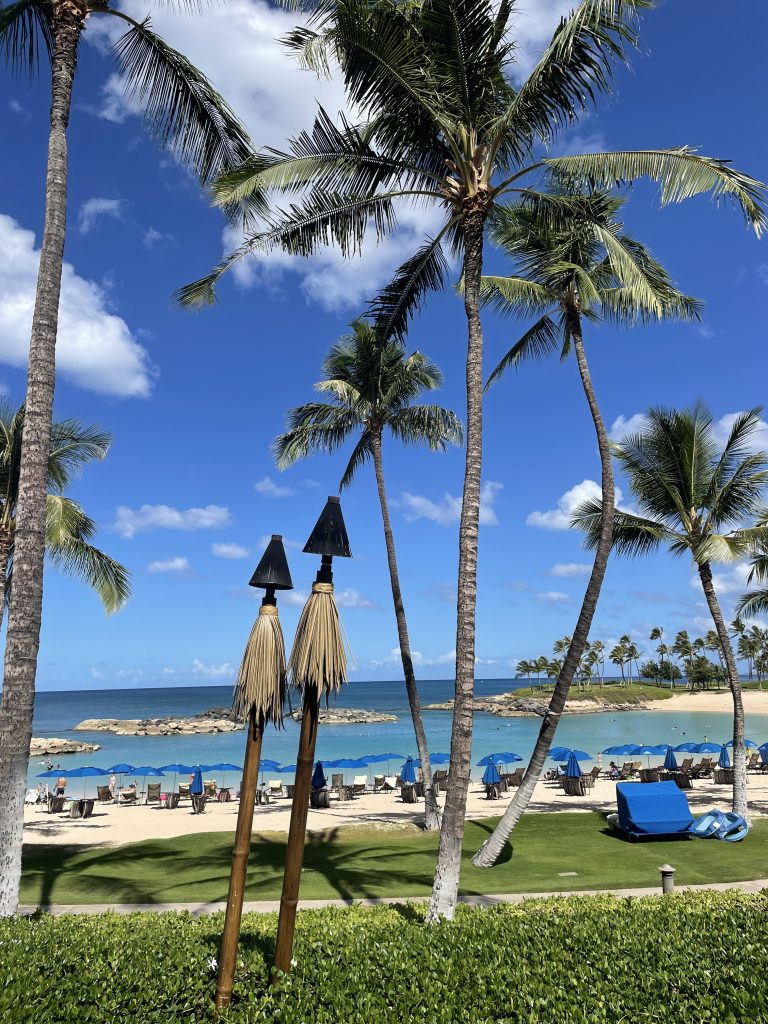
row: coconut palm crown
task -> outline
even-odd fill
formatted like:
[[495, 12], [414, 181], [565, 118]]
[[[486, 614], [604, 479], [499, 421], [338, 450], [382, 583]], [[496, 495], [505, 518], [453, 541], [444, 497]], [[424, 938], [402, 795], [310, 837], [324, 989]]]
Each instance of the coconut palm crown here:
[[[768, 584], [768, 511], [764, 511], [758, 516], [757, 525], [765, 530], [765, 537], [758, 537], [748, 579], [748, 583], [757, 582]], [[736, 608], [736, 615], [739, 619], [743, 617], [749, 618], [768, 613], [768, 586], [746, 593], [739, 601]]]

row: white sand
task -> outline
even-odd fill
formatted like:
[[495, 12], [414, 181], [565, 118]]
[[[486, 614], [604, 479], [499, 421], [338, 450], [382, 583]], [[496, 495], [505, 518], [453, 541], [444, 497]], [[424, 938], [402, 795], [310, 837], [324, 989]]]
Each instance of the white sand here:
[[[645, 702], [644, 710], [672, 712], [700, 712], [733, 713], [733, 702], [730, 690], [716, 692], [704, 691], [688, 691], [677, 694], [671, 698]], [[764, 691], [744, 691], [742, 695], [746, 715], [768, 715], [768, 689]]]
[[[152, 806], [95, 805], [92, 817], [80, 820], [63, 815], [50, 815], [25, 807], [24, 841], [29, 844], [48, 843], [85, 847], [114, 846], [146, 839], [169, 838], [202, 832], [234, 832], [239, 804], [232, 800], [228, 803], [209, 802], [203, 815], [193, 815], [188, 802], [171, 811]], [[423, 811], [423, 804], [405, 804], [393, 793], [368, 794], [346, 803], [332, 800], [330, 809], [309, 809], [308, 828], [311, 832], [342, 826], [362, 826], [368, 828], [414, 828]], [[610, 812], [616, 810], [615, 783], [600, 779], [586, 797], [565, 796], [559, 786], [544, 782], [538, 783], [529, 809], [534, 812], [561, 811], [595, 811]], [[710, 780], [698, 780], [686, 794], [693, 813], [700, 813], [713, 807], [730, 809], [731, 789]], [[257, 806], [254, 815], [254, 832], [287, 832], [291, 805], [286, 798], [266, 806]], [[511, 793], [496, 801], [486, 800], [484, 788], [474, 782], [470, 788], [467, 818], [479, 818], [502, 814], [511, 797]], [[768, 775], [749, 774], [750, 813], [755, 817], [768, 816]]]

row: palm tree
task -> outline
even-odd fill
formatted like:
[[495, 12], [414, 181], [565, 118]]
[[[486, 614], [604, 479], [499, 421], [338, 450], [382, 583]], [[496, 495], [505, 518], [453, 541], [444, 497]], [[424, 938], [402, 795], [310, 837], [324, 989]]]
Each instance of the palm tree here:
[[[333, 242], [347, 255], [358, 252], [368, 229], [379, 239], [396, 227], [398, 204], [433, 205], [444, 217], [439, 230], [403, 263], [372, 306], [382, 336], [400, 336], [430, 290], [442, 289], [450, 270], [444, 249], [461, 259], [467, 329], [466, 386], [466, 461], [460, 521], [455, 685], [450, 774], [428, 920], [453, 917], [457, 898], [471, 760], [475, 658], [476, 585], [482, 454], [483, 337], [480, 310], [485, 228], [506, 196], [523, 194], [556, 217], [557, 203], [535, 191], [540, 172], [549, 167], [577, 182], [609, 187], [645, 176], [660, 182], [662, 203], [675, 202], [703, 192], [727, 195], [740, 206], [757, 231], [763, 228], [762, 185], [721, 161], [699, 156], [687, 148], [537, 158], [536, 148], [576, 122], [592, 99], [611, 90], [613, 66], [637, 43], [636, 20], [649, 0], [583, 0], [561, 24], [525, 83], [516, 89], [508, 74], [516, 55], [511, 36], [514, 12], [513, 0], [432, 0], [427, 4], [373, 4], [366, 0], [327, 0], [316, 5], [307, 25], [295, 30], [287, 40], [304, 64], [322, 71], [331, 62], [338, 64], [359, 123], [337, 122], [321, 108], [311, 130], [295, 137], [286, 151], [264, 150], [215, 185], [216, 201], [226, 206], [248, 203], [245, 242], [204, 277], [178, 291], [179, 302], [192, 307], [212, 303], [218, 279], [252, 251], [278, 249], [304, 257]], [[274, 193], [299, 197], [290, 206], [256, 217], [252, 210]]]
[[35, 70], [41, 55], [48, 56], [51, 66], [51, 99], [44, 224], [29, 353], [23, 451], [20, 466], [15, 543], [15, 585], [10, 604], [0, 718], [0, 773], [7, 793], [0, 812], [0, 860], [4, 882], [0, 886], [0, 917], [13, 913], [17, 903], [23, 807], [42, 607], [42, 580], [47, 509], [46, 490], [55, 379], [55, 351], [67, 215], [68, 163], [67, 131], [81, 36], [89, 18], [106, 15], [120, 19], [130, 27], [113, 48], [118, 70], [128, 92], [143, 103], [147, 128], [177, 159], [195, 171], [203, 184], [240, 162], [249, 152], [248, 138], [236, 118], [202, 73], [151, 30], [148, 19], [138, 22], [116, 7], [113, 0], [21, 0], [0, 6], [0, 45], [14, 71]]
[[[472, 862], [478, 867], [494, 864], [506, 840], [528, 804], [550, 748], [576, 672], [583, 656], [609, 559], [615, 489], [608, 436], [591, 379], [584, 343], [584, 323], [607, 321], [630, 327], [642, 321], [697, 317], [698, 304], [675, 288], [666, 272], [640, 243], [625, 234], [618, 217], [625, 200], [606, 192], [579, 193], [566, 183], [552, 182], [561, 189], [549, 195], [557, 207], [557, 225], [553, 229], [551, 212], [544, 213], [538, 200], [533, 206], [526, 197], [497, 213], [491, 236], [514, 262], [514, 276], [483, 277], [483, 297], [503, 314], [536, 317], [535, 322], [497, 365], [488, 383], [496, 381], [507, 369], [525, 360], [559, 352], [562, 360], [573, 349], [581, 383], [595, 431], [600, 458], [604, 527], [574, 632], [566, 650], [562, 671], [555, 688], [522, 784], [518, 787], [506, 814]], [[633, 644], [628, 655], [631, 682], [631, 659], [638, 653]]]
[[635, 666], [637, 669], [637, 662], [640, 656], [640, 652], [636, 644], [628, 637], [622, 639], [625, 643], [625, 648], [628, 667], [628, 685], [632, 686], [632, 662], [635, 661]]
[[[761, 494], [768, 482], [768, 454], [749, 448], [760, 425], [760, 408], [738, 415], [723, 448], [719, 448], [714, 434], [712, 416], [701, 402], [686, 411], [652, 408], [647, 415], [647, 426], [613, 446], [615, 455], [625, 473], [642, 514], [615, 511], [613, 545], [620, 554], [637, 555], [651, 553], [664, 543], [673, 554], [691, 553], [724, 656], [734, 708], [733, 739], [734, 774], [733, 811], [744, 815], [747, 811], [743, 705], [740, 680], [728, 634], [713, 583], [711, 563], [732, 561], [752, 551], [758, 540], [768, 540], [768, 527], [745, 528], [741, 525], [758, 513]], [[573, 523], [586, 531], [588, 546], [593, 547], [599, 542], [601, 511], [599, 503], [589, 500], [574, 512]]]
[[625, 682], [624, 665], [626, 661], [626, 649], [624, 643], [619, 640], [613, 647], [609, 653], [609, 660], [620, 668], [622, 684], [623, 686]]
[[[743, 615], [750, 618], [756, 615], [768, 613], [768, 587], [749, 592], [743, 595], [738, 603], [736, 611], [736, 621], [731, 625], [734, 629], [737, 625], [741, 628], [736, 632], [744, 633], [745, 626], [742, 620]], [[749, 583], [756, 581], [768, 584], [768, 544], [757, 541], [751, 563], [751, 568], [748, 578]], [[758, 518], [757, 525], [768, 528], [768, 512], [763, 511]]]
[[[105, 459], [111, 443], [111, 437], [99, 427], [84, 425], [75, 419], [53, 422], [48, 465], [45, 550], [50, 562], [68, 574], [82, 579], [95, 590], [108, 614], [118, 611], [130, 597], [130, 574], [125, 567], [89, 543], [96, 531], [96, 525], [79, 504], [64, 495], [74, 475], [92, 461]], [[0, 407], [0, 628], [11, 587], [13, 572], [22, 436], [25, 411], [24, 405], [15, 410], [3, 403]]]
[[516, 678], [527, 678], [529, 689], [532, 689], [532, 674], [535, 670], [534, 663], [526, 659], [522, 659], [517, 662], [516, 671]]
[[282, 469], [313, 453], [335, 451], [354, 433], [360, 432], [339, 486], [348, 487], [359, 467], [369, 459], [373, 462], [381, 511], [402, 665], [424, 781], [426, 829], [436, 831], [440, 823], [438, 805], [431, 781], [431, 769], [412, 657], [384, 479], [381, 443], [385, 429], [404, 444], [426, 443], [432, 451], [444, 451], [448, 443], [462, 443], [462, 426], [455, 415], [439, 406], [411, 404], [422, 392], [439, 388], [443, 379], [440, 370], [418, 351], [407, 357], [398, 341], [382, 341], [369, 323], [359, 318], [352, 323], [352, 333], [334, 344], [323, 365], [324, 378], [315, 388], [332, 400], [328, 402], [314, 402], [293, 409], [288, 413], [289, 429], [275, 440], [274, 449], [278, 465]]
[[686, 675], [689, 689], [691, 685], [690, 680], [691, 666], [694, 655], [694, 649], [687, 630], [680, 630], [676, 635], [671, 649], [673, 653], [683, 661], [686, 666]]
[[596, 657], [596, 665], [600, 665], [600, 672], [599, 679], [600, 687], [602, 690], [604, 683], [605, 657], [605, 642], [599, 639], [592, 642], [592, 650]]

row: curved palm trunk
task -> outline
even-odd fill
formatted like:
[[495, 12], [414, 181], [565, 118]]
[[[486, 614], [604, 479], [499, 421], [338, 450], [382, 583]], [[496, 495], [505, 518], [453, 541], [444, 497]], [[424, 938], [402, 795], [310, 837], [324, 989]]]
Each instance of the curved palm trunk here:
[[744, 738], [744, 713], [741, 684], [731, 644], [714, 588], [710, 564], [705, 562], [697, 566], [704, 593], [722, 648], [727, 670], [729, 687], [731, 691], [733, 702], [733, 761], [734, 777], [732, 810], [746, 818], [748, 814], [746, 766]]
[[8, 566], [13, 545], [13, 539], [12, 534], [6, 527], [0, 526], [0, 631], [4, 621]]
[[391, 586], [405, 683], [416, 740], [418, 755], [421, 762], [425, 799], [425, 827], [427, 831], [436, 831], [440, 826], [440, 816], [436, 797], [433, 789], [431, 768], [419, 697], [413, 665], [408, 631], [401, 589], [393, 535], [389, 513], [383, 472], [381, 438], [380, 434], [372, 433], [373, 458], [382, 516]]
[[532, 756], [521, 784], [494, 831], [475, 854], [473, 864], [477, 867], [490, 867], [495, 864], [512, 832], [527, 808], [541, 774], [568, 696], [569, 690], [587, 641], [605, 573], [612, 544], [615, 489], [609, 441], [594, 392], [584, 351], [579, 316], [575, 311], [569, 319], [580, 377], [596, 432], [601, 463], [602, 503], [601, 530], [590, 577], [574, 632], [548, 708], [543, 719]]
[[468, 328], [466, 371], [467, 407], [465, 473], [459, 532], [455, 692], [452, 724], [450, 768], [432, 893], [427, 918], [429, 922], [453, 918], [458, 894], [467, 797], [471, 767], [475, 657], [475, 630], [480, 492], [482, 461], [482, 373], [483, 339], [480, 315], [480, 285], [482, 273], [484, 225], [488, 204], [487, 194], [479, 193], [466, 202], [463, 220], [464, 246], [464, 302]]
[[2, 700], [0, 707], [0, 777], [3, 781], [4, 797], [0, 804], [0, 916], [12, 915], [17, 908], [21, 865], [23, 807], [32, 725], [36, 669], [41, 619], [46, 512], [46, 488], [55, 377], [55, 350], [66, 223], [67, 197], [67, 131], [79, 39], [83, 23], [82, 14], [73, 3], [53, 5], [52, 104], [46, 182], [45, 219], [29, 354], [27, 391], [15, 533], [14, 576], [6, 644]]

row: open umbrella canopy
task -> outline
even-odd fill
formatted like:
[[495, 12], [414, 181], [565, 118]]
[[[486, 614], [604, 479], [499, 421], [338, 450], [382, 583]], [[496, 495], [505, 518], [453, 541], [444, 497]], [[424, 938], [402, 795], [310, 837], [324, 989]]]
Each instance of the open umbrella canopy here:
[[409, 756], [401, 768], [400, 775], [402, 782], [408, 784], [413, 784], [417, 781], [417, 777], [413, 758]]
[[669, 747], [666, 753], [663, 768], [668, 771], [673, 772], [679, 771], [678, 766], [675, 756], [675, 753], [672, 747]]
[[501, 779], [496, 762], [492, 760], [488, 762], [482, 778], [483, 784], [487, 785], [500, 783]]
[[497, 764], [507, 764], [522, 761], [522, 757], [516, 753], [508, 752], [498, 752], [500, 753], [489, 754], [482, 758], [477, 762], [477, 766], [485, 766], [493, 762]]
[[195, 796], [203, 794], [203, 786], [202, 771], [200, 766], [196, 766], [194, 771], [193, 778], [190, 785], [190, 794]]
[[290, 764], [292, 765], [279, 766], [273, 770], [279, 773], [296, 773], [296, 764]]
[[70, 769], [62, 773], [68, 778], [79, 778], [102, 777], [111, 774], [108, 770], [102, 769], [92, 766], [84, 766]]
[[347, 769], [360, 769], [369, 767], [363, 759], [345, 758], [341, 758], [333, 761], [326, 762], [329, 767]]
[[575, 751], [572, 751], [568, 758], [565, 771], [565, 776], [568, 778], [579, 778], [582, 774]]
[[555, 760], [567, 762], [572, 754], [578, 760], [591, 760], [593, 756], [586, 752], [579, 750], [558, 746], [550, 750], [549, 757]]
[[210, 765], [200, 766], [203, 771], [216, 771], [227, 772], [231, 771], [242, 772], [243, 768], [232, 763], [219, 763]]
[[637, 745], [635, 744], [624, 743], [606, 748], [600, 752], [604, 755], [613, 756], [626, 756], [631, 755], [637, 752]]
[[670, 745], [668, 744], [651, 745], [645, 744], [638, 744], [632, 752], [632, 754], [645, 755], [651, 755], [660, 756], [665, 755]]
[[327, 782], [323, 770], [322, 762], [317, 761], [311, 781], [311, 785], [313, 789], [322, 789], [327, 786]]
[[430, 752], [429, 756], [431, 764], [446, 764], [450, 763], [450, 754], [441, 752], [433, 753]]
[[279, 762], [269, 759], [260, 759], [259, 766], [260, 770], [270, 770], [277, 771], [280, 767]]
[[768, 742], [761, 745], [758, 749], [763, 763], [768, 765]]
[[383, 753], [379, 754], [368, 754], [359, 759], [369, 764], [393, 760], [399, 760], [405, 757], [405, 755], [394, 753]]
[[707, 753], [719, 753], [722, 745], [710, 741], [706, 741], [696, 745], [693, 752], [700, 754]]
[[135, 769], [132, 765], [125, 763], [118, 763], [106, 770], [111, 773], [120, 774], [132, 773]]
[[[759, 746], [754, 740], [744, 738], [744, 746], [747, 748], [756, 748]], [[733, 738], [724, 744], [724, 746], [729, 747], [733, 747], [734, 743]]]
[[58, 769], [50, 769], [36, 775], [35, 777], [40, 778], [57, 778], [61, 776], [68, 777], [68, 773], [66, 770]]
[[159, 777], [165, 774], [163, 770], [147, 766], [134, 768], [130, 774], [137, 776], [146, 776]]
[[727, 745], [723, 745], [721, 749], [720, 756], [718, 762], [718, 766], [721, 768], [730, 768], [731, 764], [730, 757]]
[[[196, 766], [176, 763], [165, 765], [160, 767], [159, 771], [164, 773], [183, 774], [192, 774]], [[134, 774], [141, 771], [137, 769], [130, 769], [129, 772]]]
[[696, 751], [698, 745], [694, 742], [688, 741], [678, 745], [673, 748], [675, 752], [692, 753]]

